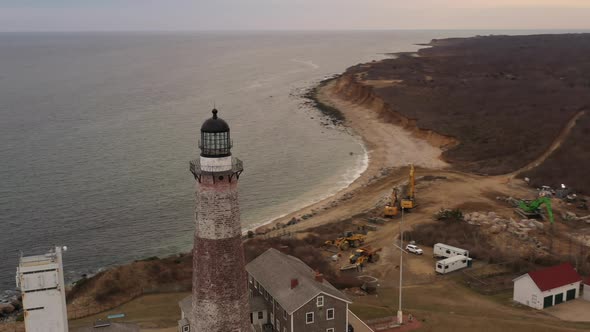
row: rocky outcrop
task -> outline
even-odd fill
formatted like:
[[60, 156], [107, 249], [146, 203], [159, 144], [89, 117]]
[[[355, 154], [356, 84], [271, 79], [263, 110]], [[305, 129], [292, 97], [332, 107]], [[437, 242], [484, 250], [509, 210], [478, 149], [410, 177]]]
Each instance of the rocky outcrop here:
[[507, 233], [519, 239], [532, 244], [538, 249], [545, 251], [548, 250], [539, 239], [534, 235], [544, 231], [545, 225], [541, 222], [534, 219], [527, 219], [515, 220], [511, 218], [505, 218], [493, 212], [472, 212], [464, 215], [464, 219], [468, 224], [482, 227], [483, 229], [491, 234], [496, 235], [502, 233]]

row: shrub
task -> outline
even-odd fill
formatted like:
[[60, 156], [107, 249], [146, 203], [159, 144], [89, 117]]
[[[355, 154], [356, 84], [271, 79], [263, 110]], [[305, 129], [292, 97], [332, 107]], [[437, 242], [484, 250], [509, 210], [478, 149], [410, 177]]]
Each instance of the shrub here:
[[435, 215], [435, 219], [438, 220], [452, 222], [456, 222], [463, 221], [464, 217], [462, 211], [458, 209], [443, 209], [441, 208]]

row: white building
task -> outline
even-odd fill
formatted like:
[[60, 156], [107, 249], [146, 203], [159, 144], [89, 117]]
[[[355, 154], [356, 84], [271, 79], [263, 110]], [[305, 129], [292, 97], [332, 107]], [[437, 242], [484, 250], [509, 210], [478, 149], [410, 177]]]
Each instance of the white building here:
[[21, 289], [24, 313], [25, 328], [27, 332], [68, 332], [68, 325], [62, 257], [62, 248], [56, 247], [55, 249], [44, 255], [21, 257], [16, 277], [17, 286]]
[[536, 309], [541, 309], [553, 306], [579, 297], [580, 293], [580, 284], [582, 279], [570, 263], [564, 263], [559, 265], [527, 273], [513, 280], [514, 284], [514, 291], [513, 300]]

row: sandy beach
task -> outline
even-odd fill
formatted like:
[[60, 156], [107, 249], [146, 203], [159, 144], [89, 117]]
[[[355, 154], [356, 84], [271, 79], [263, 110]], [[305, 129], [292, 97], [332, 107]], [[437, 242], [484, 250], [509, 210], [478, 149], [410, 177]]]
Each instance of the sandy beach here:
[[[410, 130], [406, 127], [394, 124], [384, 119], [378, 108], [364, 102], [358, 102], [342, 93], [338, 78], [318, 87], [316, 97], [317, 101], [340, 111], [345, 119], [344, 124], [351, 132], [362, 140], [367, 150], [369, 161], [367, 169], [351, 184], [334, 195], [277, 219], [265, 226], [261, 226], [258, 230], [273, 228], [278, 224], [285, 224], [295, 217], [301, 221], [295, 225], [289, 226], [288, 231], [298, 231], [327, 223], [331, 221], [343, 219], [373, 208], [376, 202], [390, 193], [393, 183], [404, 181], [407, 176], [406, 167], [411, 163], [418, 167], [432, 169], [440, 169], [447, 168], [448, 164], [441, 160], [442, 149], [417, 136], [415, 131]], [[300, 218], [305, 215], [312, 215], [312, 217], [304, 220]]]

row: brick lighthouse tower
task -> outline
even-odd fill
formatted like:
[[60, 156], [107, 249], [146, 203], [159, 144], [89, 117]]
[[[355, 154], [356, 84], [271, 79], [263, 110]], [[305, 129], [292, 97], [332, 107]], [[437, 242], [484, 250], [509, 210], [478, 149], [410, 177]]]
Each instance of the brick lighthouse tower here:
[[241, 160], [231, 156], [232, 142], [230, 138], [230, 129], [227, 123], [217, 116], [218, 110], [212, 109], [213, 116], [202, 124], [199, 146], [201, 152], [199, 158], [190, 162], [190, 170], [196, 181], [196, 228], [194, 240], [193, 257], [192, 311], [188, 318], [191, 324], [191, 332], [250, 332], [248, 290], [244, 255], [241, 237], [241, 228], [238, 198], [238, 180], [243, 168]]

